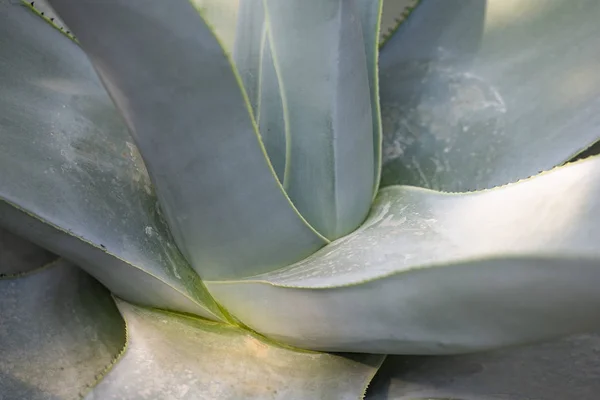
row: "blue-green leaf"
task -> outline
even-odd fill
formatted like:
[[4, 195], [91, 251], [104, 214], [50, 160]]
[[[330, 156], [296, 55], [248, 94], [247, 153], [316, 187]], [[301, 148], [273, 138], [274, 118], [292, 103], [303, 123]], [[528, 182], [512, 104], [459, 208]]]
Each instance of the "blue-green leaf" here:
[[86, 273], [63, 260], [58, 261], [26, 276], [14, 279], [0, 279], [0, 398], [8, 400], [67, 400], [80, 398], [110, 366], [113, 360], [120, 354], [125, 344], [125, 328], [124, 323], [108, 291]]
[[355, 0], [310, 0], [290, 3], [286, 2], [266, 0], [267, 18], [267, 32], [271, 45], [275, 69], [278, 74], [285, 119], [287, 146], [284, 186], [292, 201], [305, 218], [327, 238], [337, 238], [355, 229], [366, 217], [372, 198], [374, 183], [374, 139], [368, 64], [364, 41], [361, 11]]
[[406, 184], [446, 191], [468, 191], [496, 186], [531, 176], [565, 162], [600, 139], [600, 80], [598, 72], [600, 61], [597, 38], [600, 34], [600, 3], [594, 0], [573, 1], [565, 0], [552, 1], [460, 0], [438, 1], [423, 0], [382, 48], [380, 56], [380, 89], [384, 137], [382, 185]]
[[366, 388], [385, 356], [375, 355], [333, 355], [294, 350], [280, 347], [244, 330], [230, 326], [192, 318], [180, 315], [149, 310], [122, 302], [118, 302], [128, 327], [129, 339], [127, 352], [107, 376], [88, 396], [88, 400], [185, 399], [218, 400], [240, 399], [248, 400], [279, 399], [283, 400], [294, 399], [301, 400], [330, 399], [361, 400]]
[[156, 307], [198, 314], [210, 318], [221, 318], [221, 313], [194, 272], [177, 249], [160, 215], [153, 189], [140, 156], [124, 125], [83, 52], [77, 45], [21, 4], [9, 2], [0, 4], [0, 172], [0, 224], [12, 231], [81, 265], [116, 294], [131, 301]]
[[366, 400], [497, 400], [522, 400], [526, 399], [561, 400], [567, 399], [596, 400], [600, 389], [600, 360], [598, 356], [600, 345], [600, 335], [596, 333], [573, 336], [559, 340], [532, 345], [503, 349], [497, 351], [456, 356], [437, 357], [421, 356], [392, 356], [388, 357], [371, 384], [367, 393]]
[[52, 0], [52, 4], [66, 22], [75, 32], [128, 125], [147, 166], [169, 225], [180, 248], [203, 278], [216, 279], [245, 276], [268, 271], [302, 259], [328, 242], [310, 227], [293, 207], [275, 176], [260, 141], [247, 99], [229, 59], [212, 32], [188, 0], [115, 0], [107, 2], [64, 0]]
[[[275, 66], [272, 54], [272, 45], [265, 18], [265, 11], [262, 0], [241, 0], [236, 37], [234, 59], [243, 81], [259, 125], [259, 129], [268, 154], [279, 179], [283, 182], [288, 156], [286, 147], [288, 143], [289, 129], [286, 123], [286, 116], [290, 110], [284, 110], [284, 103], [282, 98], [281, 71]], [[381, 150], [381, 129], [379, 105], [377, 64], [379, 23], [382, 1], [358, 0], [356, 6], [362, 29], [371, 99], [373, 133], [375, 184], [379, 182]]]
[[205, 282], [213, 295], [248, 326], [266, 335], [295, 346], [330, 351], [424, 354], [447, 354], [476, 351], [534, 341], [587, 330], [600, 326], [597, 310], [600, 305], [600, 292], [597, 287], [600, 276], [600, 157], [594, 157], [543, 174], [528, 180], [492, 190], [467, 194], [448, 194], [404, 186], [389, 187], [380, 192], [368, 221], [356, 232], [332, 243], [302, 262], [275, 272], [237, 281]]

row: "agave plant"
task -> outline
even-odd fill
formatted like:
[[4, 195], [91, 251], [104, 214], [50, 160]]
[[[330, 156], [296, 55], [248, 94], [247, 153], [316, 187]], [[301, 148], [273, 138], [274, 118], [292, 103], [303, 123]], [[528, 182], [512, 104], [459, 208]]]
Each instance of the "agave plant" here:
[[[367, 387], [387, 355], [450, 355], [490, 350], [593, 331], [599, 325], [600, 283], [600, 160], [592, 145], [600, 140], [599, 3], [595, 1], [423, 1], [415, 7], [391, 0], [186, 0], [54, 0], [30, 3], [0, 0], [0, 198], [0, 286], [0, 399], [269, 399], [405, 399], [405, 393]], [[410, 358], [390, 358], [384, 373], [410, 368]]]

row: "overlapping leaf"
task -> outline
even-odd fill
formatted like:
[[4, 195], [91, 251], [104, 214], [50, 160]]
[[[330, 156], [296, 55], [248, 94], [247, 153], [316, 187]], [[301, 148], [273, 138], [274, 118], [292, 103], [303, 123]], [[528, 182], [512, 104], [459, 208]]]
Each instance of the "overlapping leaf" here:
[[195, 269], [205, 278], [240, 277], [271, 270], [306, 257], [327, 242], [308, 225], [293, 207], [275, 176], [259, 139], [245, 93], [227, 55], [201, 17], [187, 0], [164, 1], [160, 0], [112, 1], [108, 2], [53, 0], [52, 4], [75, 32], [94, 63], [104, 83], [126, 120], [144, 158], [175, 239]]
[[[336, 83], [327, 78], [324, 87], [316, 71], [320, 69], [335, 76], [336, 70], [345, 68], [309, 52], [310, 45], [299, 43], [287, 44], [289, 40], [298, 41], [306, 32], [294, 35], [286, 29], [278, 33], [275, 40], [265, 12], [264, 0], [241, 0], [236, 36], [234, 58], [257, 119], [261, 136], [276, 173], [281, 182], [285, 181], [285, 170], [291, 168], [292, 157], [308, 158], [301, 142], [296, 149], [291, 147], [292, 143], [298, 144], [298, 138], [291, 138], [291, 134], [316, 136], [317, 140], [330, 140], [334, 145], [350, 135], [346, 129], [333, 137], [327, 137], [326, 132], [332, 128], [323, 123], [321, 128], [314, 130], [306, 129], [305, 122], [314, 118], [318, 119], [318, 112], [326, 112], [327, 107], [317, 109], [311, 105], [312, 101], [296, 102], [296, 109], [288, 108], [288, 98], [295, 102], [296, 91], [291, 90], [288, 85], [320, 87], [325, 94]], [[377, 68], [379, 21], [382, 1], [358, 0], [355, 4], [355, 14], [361, 25], [362, 39], [355, 37], [351, 47], [348, 42], [340, 45], [353, 50], [364, 48], [367, 66], [367, 76], [369, 84], [372, 121], [374, 183], [379, 183], [381, 148], [381, 128], [379, 106]], [[315, 92], [314, 96], [325, 102], [329, 101], [343, 109], [351, 104], [347, 98], [332, 100], [331, 96], [321, 96]], [[317, 9], [313, 9], [312, 23], [324, 25], [323, 20], [328, 20]], [[274, 60], [273, 46], [277, 43], [285, 48]], [[339, 158], [342, 164], [347, 154], [326, 154], [327, 158]], [[301, 71], [305, 75], [302, 81], [297, 81]], [[300, 168], [306, 169], [305, 164], [314, 163], [308, 159]], [[291, 55], [295, 55], [292, 60], [280, 60]], [[329, 172], [319, 174], [327, 180]], [[304, 97], [314, 95], [305, 91]], [[270, 19], [278, 19], [279, 15], [273, 15]], [[297, 119], [305, 118], [300, 125]], [[300, 197], [301, 202], [311, 201]], [[286, 50], [288, 46], [298, 51]], [[302, 21], [302, 17], [296, 17], [296, 21]], [[341, 53], [349, 51], [342, 48]], [[307, 69], [308, 64], [312, 70]]]
[[533, 341], [585, 330], [600, 325], [597, 310], [600, 300], [597, 283], [600, 278], [600, 157], [594, 157], [541, 175], [526, 181], [488, 191], [469, 194], [447, 194], [404, 186], [390, 187], [380, 192], [368, 221], [358, 231], [329, 245], [304, 261], [278, 271], [238, 281], [205, 283], [213, 295], [247, 325], [266, 335], [296, 346], [321, 350], [423, 354], [444, 354], [468, 352]]
[[600, 2], [589, 0], [574, 2], [567, 0], [552, 1], [534, 0], [525, 2], [498, 0], [480, 1], [446, 0], [423, 0], [380, 51], [380, 88], [384, 137], [383, 168], [383, 185], [406, 184], [446, 191], [468, 191], [496, 186], [531, 176], [565, 162], [600, 139], [600, 79], [597, 71], [600, 63], [597, 41], [600, 31]]
[[67, 400], [76, 399], [85, 394], [123, 349], [125, 342], [124, 323], [108, 291], [86, 273], [60, 259], [51, 265], [23, 277], [12, 279], [0, 279], [0, 398], [9, 400], [16, 399], [39, 400]]
[[265, 341], [257, 336], [233, 327], [174, 314], [154, 311], [119, 302], [119, 306], [127, 323], [129, 340], [127, 353], [86, 399], [93, 400], [188, 399], [224, 400], [229, 399], [308, 399], [324, 399], [361, 400], [367, 386], [385, 356], [378, 355], [348, 356], [323, 354], [286, 349]]
[[210, 318], [221, 318], [221, 313], [203, 287], [201, 281], [176, 248], [160, 215], [153, 189], [140, 156], [123, 123], [80, 48], [21, 4], [13, 2], [2, 2], [0, 16], [0, 164], [0, 223], [13, 231], [82, 265], [116, 294], [131, 301], [163, 308], [195, 313]]
[[[364, 41], [366, 37], [376, 40], [370, 32], [362, 33], [366, 29], [377, 30], [379, 2], [373, 0], [370, 4], [373, 17], [361, 17], [365, 13], [355, 0], [311, 0], [288, 3], [266, 0], [266, 30], [279, 83], [284, 113], [287, 145], [284, 186], [292, 201], [305, 218], [326, 237], [335, 239], [354, 230], [366, 218], [373, 194], [375, 169], [373, 123], [371, 100], [370, 72], [374, 72], [376, 55], [375, 43], [367, 47], [370, 52], [367, 58]], [[362, 23], [368, 21], [371, 26], [363, 27]]]
[[147, 309], [118, 301], [120, 310], [126, 320], [125, 325], [108, 291], [86, 273], [63, 260], [45, 266], [39, 265], [40, 258], [31, 258], [24, 251], [27, 247], [37, 254], [33, 246], [10, 236], [10, 243], [20, 243], [20, 253], [13, 252], [12, 259], [31, 270], [40, 269], [17, 279], [0, 279], [0, 399], [55, 400], [75, 400], [86, 394], [86, 399], [210, 399], [313, 399], [330, 398], [354, 400], [362, 399], [367, 386], [384, 359], [381, 355], [331, 355], [284, 348], [247, 331], [229, 325], [166, 312]]

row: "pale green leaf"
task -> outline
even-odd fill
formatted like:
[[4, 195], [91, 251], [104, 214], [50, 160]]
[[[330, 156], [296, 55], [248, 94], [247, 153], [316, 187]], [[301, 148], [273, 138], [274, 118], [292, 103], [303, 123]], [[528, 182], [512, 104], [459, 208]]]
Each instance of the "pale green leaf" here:
[[228, 399], [261, 400], [266, 399], [299, 400], [328, 399], [361, 400], [368, 384], [385, 356], [373, 355], [333, 355], [293, 350], [277, 346], [255, 335], [231, 326], [174, 314], [154, 311], [119, 302], [119, 306], [127, 323], [128, 333], [128, 350], [107, 376], [88, 396], [87, 400], [190, 399], [223, 400]]
[[0, 228], [0, 278], [22, 274], [26, 273], [41, 267], [55, 260], [57, 256], [19, 237], [12, 234], [4, 229]]
[[[272, 48], [273, 61], [278, 75], [284, 111], [288, 152], [284, 177], [284, 186], [292, 201], [305, 218], [327, 238], [337, 238], [355, 229], [367, 215], [374, 188], [373, 123], [371, 108], [368, 65], [364, 42], [361, 10], [354, 0], [309, 0], [298, 2], [286, 2], [266, 0], [267, 20], [267, 32]], [[368, 60], [373, 61], [374, 51]]]
[[269, 271], [302, 259], [324, 245], [326, 241], [307, 224], [293, 207], [275, 176], [259, 139], [245, 94], [227, 56], [201, 17], [187, 0], [116, 0], [108, 2], [64, 0], [52, 0], [52, 4], [75, 33], [90, 57], [128, 125], [144, 158], [175, 240], [195, 269], [205, 278], [239, 277]]
[[548, 1], [464, 0], [434, 1], [423, 0], [380, 51], [380, 87], [384, 140], [382, 185], [405, 184], [447, 191], [468, 191], [496, 186], [531, 176], [565, 162], [600, 139], [600, 85], [598, 39], [600, 35], [600, 3], [594, 0], [573, 1], [567, 0]]
[[425, 354], [447, 354], [475, 351], [538, 340], [586, 330], [600, 325], [598, 283], [600, 276], [600, 157], [594, 157], [555, 170], [525, 181], [487, 191], [468, 194], [448, 194], [404, 186], [389, 187], [380, 192], [369, 219], [359, 230], [329, 245], [304, 261], [272, 273], [231, 282], [204, 282], [217, 300], [250, 327], [266, 335], [295, 346], [330, 351]]
[[60, 260], [49, 266], [21, 278], [0, 280], [0, 398], [10, 400], [75, 400], [87, 391], [120, 353], [125, 344], [125, 326], [109, 292], [86, 273], [64, 261]]
[[402, 400], [425, 399], [475, 400], [523, 400], [527, 399], [560, 400], [570, 399], [585, 400], [596, 400], [600, 391], [600, 359], [598, 355], [600, 347], [600, 336], [596, 334], [585, 334], [541, 344], [504, 349], [498, 351], [457, 356], [436, 357], [420, 356], [392, 356], [388, 357], [371, 384], [367, 393], [366, 400]]
[[141, 158], [123, 123], [84, 54], [78, 46], [20, 3], [2, 2], [0, 8], [0, 158], [0, 223], [15, 233], [78, 263], [116, 294], [131, 301], [153, 306], [198, 314], [210, 318], [221, 318], [221, 313], [206, 291], [197, 275], [186, 262], [172, 240], [159, 212], [155, 195]]

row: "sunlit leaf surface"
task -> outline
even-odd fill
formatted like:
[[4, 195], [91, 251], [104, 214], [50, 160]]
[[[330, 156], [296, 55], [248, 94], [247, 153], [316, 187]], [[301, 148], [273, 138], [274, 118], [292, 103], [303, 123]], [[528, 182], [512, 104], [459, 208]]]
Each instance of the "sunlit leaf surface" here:
[[129, 341], [127, 351], [121, 360], [86, 399], [91, 400], [188, 399], [224, 400], [229, 399], [279, 399], [283, 400], [294, 399], [304, 400], [321, 399], [360, 400], [367, 386], [384, 357], [376, 355], [362, 355], [346, 356], [297, 351], [279, 347], [263, 340], [257, 336], [233, 327], [174, 314], [161, 313], [119, 302], [119, 306], [127, 322]]
[[206, 282], [208, 288], [224, 306], [257, 331], [296, 346], [321, 350], [423, 354], [448, 354], [483, 350], [583, 331], [600, 325], [597, 309], [600, 304], [600, 293], [597, 289], [600, 273], [600, 156], [548, 172], [528, 180], [492, 190], [467, 194], [447, 194], [412, 187], [396, 186], [381, 190], [367, 223], [354, 233], [329, 245], [304, 261], [278, 271], [237, 281]]

